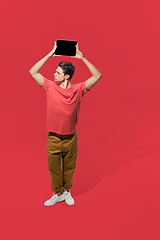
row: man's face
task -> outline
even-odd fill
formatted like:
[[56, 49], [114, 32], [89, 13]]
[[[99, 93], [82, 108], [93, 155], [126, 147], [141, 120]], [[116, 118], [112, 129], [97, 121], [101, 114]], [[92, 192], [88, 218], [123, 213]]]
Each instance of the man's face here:
[[68, 79], [68, 75], [64, 75], [64, 73], [61, 67], [59, 65], [58, 68], [57, 68], [55, 73], [54, 76], [54, 80], [57, 82], [62, 82], [66, 79]]

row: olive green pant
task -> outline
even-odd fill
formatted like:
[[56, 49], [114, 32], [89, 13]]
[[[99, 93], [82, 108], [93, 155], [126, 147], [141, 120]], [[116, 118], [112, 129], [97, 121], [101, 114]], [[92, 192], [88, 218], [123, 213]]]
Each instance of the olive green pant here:
[[62, 191], [63, 186], [65, 189], [69, 189], [72, 187], [73, 183], [73, 175], [76, 165], [76, 161], [78, 145], [78, 137], [76, 131], [74, 134], [70, 135], [59, 135], [55, 133], [50, 132], [48, 133], [47, 144], [47, 152], [48, 166], [51, 179], [51, 189], [56, 192], [61, 191]]

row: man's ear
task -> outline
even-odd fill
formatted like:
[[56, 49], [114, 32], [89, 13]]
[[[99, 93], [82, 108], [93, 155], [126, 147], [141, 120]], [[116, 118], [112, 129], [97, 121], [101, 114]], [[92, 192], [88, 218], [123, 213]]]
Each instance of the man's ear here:
[[66, 74], [65, 76], [66, 80], [69, 80], [70, 76], [71, 75]]

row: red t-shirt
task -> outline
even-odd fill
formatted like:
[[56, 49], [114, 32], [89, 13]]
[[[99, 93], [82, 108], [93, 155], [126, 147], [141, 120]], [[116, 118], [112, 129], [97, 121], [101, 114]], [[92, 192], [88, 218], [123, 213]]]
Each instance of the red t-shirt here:
[[76, 132], [76, 125], [78, 121], [80, 106], [81, 100], [84, 95], [84, 94], [88, 92], [85, 86], [85, 82], [83, 82], [76, 84], [72, 84], [72, 86], [66, 89], [64, 89], [60, 86], [54, 81], [49, 80], [46, 78], [44, 78], [44, 82], [42, 86], [42, 87], [45, 91], [47, 96], [47, 129], [48, 133], [49, 131], [57, 133], [61, 135], [65, 135], [70, 134]]

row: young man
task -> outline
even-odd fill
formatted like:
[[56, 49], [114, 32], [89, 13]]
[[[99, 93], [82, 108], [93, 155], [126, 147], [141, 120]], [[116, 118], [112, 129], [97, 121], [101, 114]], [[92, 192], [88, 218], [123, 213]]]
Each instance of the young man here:
[[[86, 64], [90, 71], [92, 75], [87, 81], [76, 84], [71, 84], [71, 79], [74, 73], [75, 67], [71, 62], [60, 62], [58, 66], [54, 75], [54, 81], [49, 80], [41, 75], [39, 72], [42, 67], [47, 60], [51, 57], [55, 57], [55, 51], [57, 47], [56, 42], [55, 43], [53, 49], [42, 59], [35, 64], [29, 71], [32, 76], [39, 85], [45, 90], [47, 97], [47, 129], [48, 133], [47, 144], [47, 152], [48, 166], [50, 174], [51, 180], [51, 189], [55, 192], [51, 198], [44, 203], [45, 206], [49, 206], [53, 205], [58, 202], [65, 201], [69, 205], [73, 205], [74, 201], [69, 190], [72, 186], [73, 174], [75, 169], [76, 163], [77, 152], [78, 142], [78, 138], [76, 130], [76, 125], [78, 121], [78, 118], [81, 100], [84, 94], [88, 92], [98, 81], [102, 75], [100, 71], [91, 63], [87, 60], [79, 49], [78, 45], [77, 43], [76, 50], [76, 56], [73, 58], [77, 58], [81, 60]], [[62, 160], [62, 170], [61, 167], [61, 158]]]

